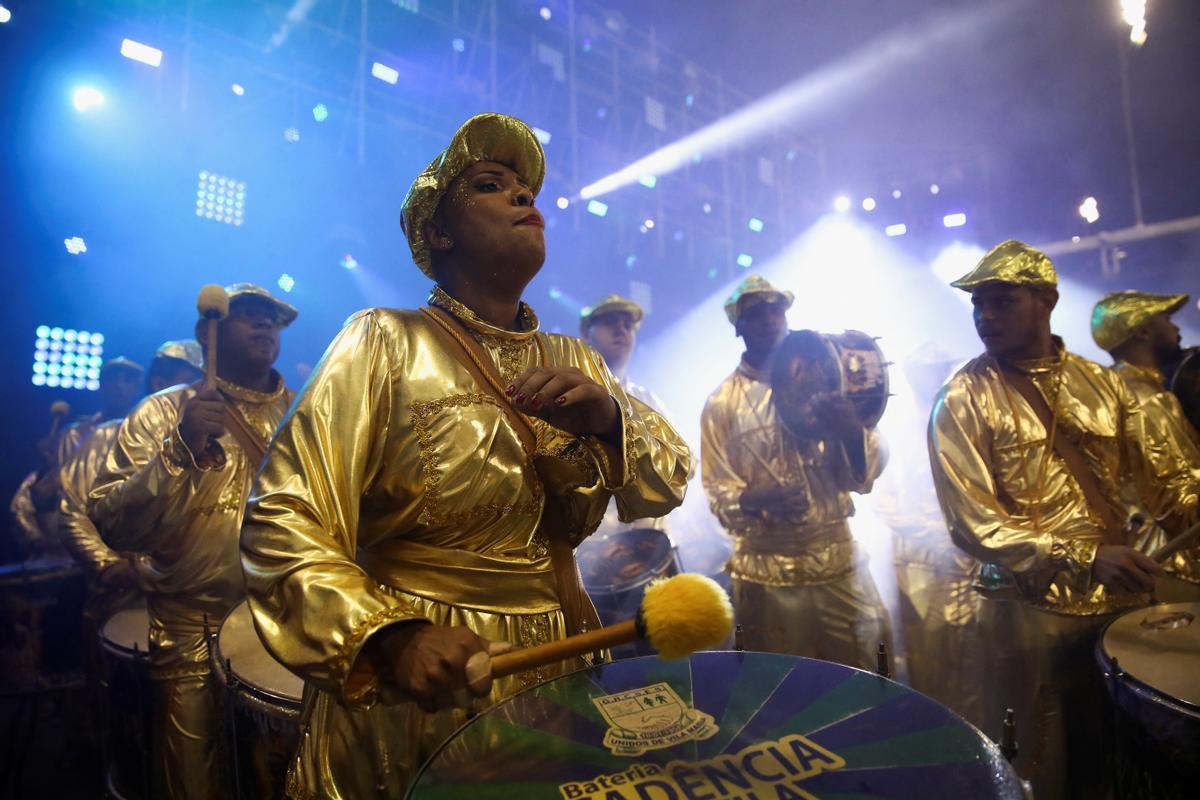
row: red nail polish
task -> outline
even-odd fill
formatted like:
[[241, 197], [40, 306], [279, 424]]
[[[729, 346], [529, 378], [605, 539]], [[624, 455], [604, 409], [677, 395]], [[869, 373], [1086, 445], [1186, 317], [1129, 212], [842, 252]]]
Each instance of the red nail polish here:
[[515, 402], [519, 403], [523, 403], [525, 400], [525, 396], [523, 393], [518, 395], [515, 399]]
[[560, 396], [554, 399], [555, 404], [560, 406], [564, 404], [566, 400], [565, 396]]
[[531, 403], [532, 407], [537, 408], [541, 406], [542, 403], [541, 398], [535, 395]]
[[515, 384], [510, 384], [505, 391], [507, 395], [511, 396], [516, 390]]

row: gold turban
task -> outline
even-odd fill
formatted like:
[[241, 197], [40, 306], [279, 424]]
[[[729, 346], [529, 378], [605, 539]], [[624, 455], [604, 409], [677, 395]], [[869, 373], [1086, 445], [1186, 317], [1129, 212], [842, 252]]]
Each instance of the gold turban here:
[[297, 309], [291, 305], [275, 297], [262, 287], [251, 283], [241, 282], [223, 287], [231, 304], [239, 299], [247, 297], [256, 297], [265, 301], [274, 308], [280, 327], [286, 327], [292, 323], [298, 315]]
[[970, 292], [984, 284], [995, 282], [1032, 286], [1057, 286], [1057, 276], [1052, 262], [1047, 255], [1024, 243], [1011, 239], [1001, 243], [988, 252], [968, 274], [951, 283], [952, 287]]
[[540, 143], [530, 127], [520, 120], [503, 114], [484, 113], [467, 120], [454, 135], [450, 143], [414, 181], [408, 192], [401, 209], [401, 225], [407, 237], [414, 261], [426, 276], [433, 278], [430, 252], [423, 234], [424, 223], [432, 217], [449, 186], [468, 166], [481, 161], [493, 161], [510, 167], [527, 182], [535, 198], [540, 191], [545, 173], [545, 155]]
[[1109, 293], [1097, 303], [1093, 310], [1091, 324], [1092, 337], [1098, 346], [1107, 351], [1111, 351], [1125, 342], [1144, 324], [1157, 314], [1163, 313], [1172, 314], [1179, 310], [1187, 303], [1189, 298], [1188, 294], [1164, 295], [1131, 290]]
[[155, 351], [154, 358], [171, 358], [186, 362], [198, 370], [203, 370], [203, 357], [201, 347], [197, 341], [193, 339], [185, 340], [170, 340], [165, 342]]
[[635, 329], [639, 326], [644, 317], [644, 312], [641, 306], [634, 301], [617, 294], [611, 294], [604, 297], [593, 305], [584, 307], [580, 313], [580, 325], [581, 335], [586, 335], [592, 321], [595, 317], [614, 311], [621, 311], [629, 313], [632, 317]]
[[783, 301], [785, 309], [790, 308], [794, 301], [794, 294], [790, 291], [778, 289], [764, 278], [758, 275], [749, 275], [738, 286], [724, 304], [724, 309], [731, 324], [735, 325], [740, 317], [748, 308], [763, 302]]

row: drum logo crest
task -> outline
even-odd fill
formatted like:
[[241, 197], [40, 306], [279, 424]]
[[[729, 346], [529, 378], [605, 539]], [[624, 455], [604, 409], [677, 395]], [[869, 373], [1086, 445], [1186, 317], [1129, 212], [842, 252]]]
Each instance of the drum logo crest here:
[[617, 693], [593, 698], [593, 703], [610, 726], [604, 737], [604, 744], [616, 756], [637, 756], [649, 750], [667, 748], [685, 741], [706, 739], [717, 733], [718, 727], [712, 716], [689, 706], [668, 683], [662, 682]]

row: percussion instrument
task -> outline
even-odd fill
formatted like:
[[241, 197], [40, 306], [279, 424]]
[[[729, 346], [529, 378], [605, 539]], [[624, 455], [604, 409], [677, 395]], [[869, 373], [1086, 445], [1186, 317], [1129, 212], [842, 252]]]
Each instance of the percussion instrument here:
[[83, 685], [84, 643], [82, 615], [86, 594], [85, 580], [81, 569], [68, 559], [38, 559], [19, 563], [0, 565], [0, 694], [27, 694]]
[[1184, 350], [1183, 358], [1175, 367], [1169, 381], [1169, 388], [1179, 399], [1186, 416], [1194, 428], [1200, 431], [1200, 347], [1191, 347]]
[[104, 691], [102, 701], [105, 742], [107, 753], [107, 779], [109, 795], [120, 800], [147, 800], [151, 795], [151, 780], [150, 775], [153, 690], [151, 681], [148, 649], [149, 617], [145, 604], [118, 611], [106, 621], [100, 632], [100, 654]]
[[732, 545], [727, 537], [720, 535], [708, 535], [690, 539], [680, 547], [680, 559], [684, 571], [702, 574], [716, 581], [727, 593], [732, 594], [731, 585], [731, 577], [726, 567], [732, 553]]
[[303, 681], [277, 661], [265, 648], [256, 631], [248, 604], [244, 601], [227, 614], [210, 648], [216, 667], [214, 674], [221, 676], [227, 691], [225, 709], [229, 735], [228, 747], [236, 797], [256, 800], [283, 797], [286, 773], [298, 742]]
[[[671, 541], [663, 531], [651, 528], [637, 528], [586, 538], [575, 551], [583, 583], [604, 625], [612, 625], [636, 615], [646, 586], [655, 578], [672, 576], [678, 573]], [[654, 652], [644, 643], [615, 648], [614, 656], [645, 655]]]
[[785, 426], [797, 436], [811, 438], [814, 423], [808, 406], [813, 395], [831, 393], [848, 398], [853, 404], [864, 427], [873, 427], [882, 418], [890, 395], [888, 369], [891, 363], [886, 360], [875, 338], [854, 329], [838, 334], [829, 334], [808, 330], [790, 331], [775, 352], [771, 370], [771, 383], [777, 411]]
[[891, 680], [838, 664], [784, 655], [748, 652], [703, 652], [669, 663], [653, 657], [630, 659], [572, 673], [513, 696], [473, 719], [437, 749], [412, 782], [411, 800], [455, 797], [542, 800], [681, 800], [685, 798], [821, 798], [825, 797], [1023, 799], [1020, 782], [995, 745], [944, 706]]
[[1117, 795], [1122, 798], [1167, 800], [1194, 796], [1200, 777], [1200, 655], [1200, 602], [1159, 604], [1127, 613], [1110, 622], [1097, 643], [1096, 652], [1114, 708], [1117, 758]]

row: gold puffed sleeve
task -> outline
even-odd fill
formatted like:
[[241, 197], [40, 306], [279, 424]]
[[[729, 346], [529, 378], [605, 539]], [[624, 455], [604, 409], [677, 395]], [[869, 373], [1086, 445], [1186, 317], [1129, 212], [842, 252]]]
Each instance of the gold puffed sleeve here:
[[[1044, 588], [1060, 573], [1075, 592], [1086, 592], [1098, 542], [1057, 536], [1039, 529], [1031, 517], [1010, 513], [1000, 500], [989, 453], [993, 423], [972, 397], [969, 385], [952, 380], [942, 391], [933, 406], [928, 436], [929, 453], [935, 489], [952, 538], [957, 546], [978, 559], [1002, 565], [1024, 582]], [[1028, 463], [1026, 478], [1030, 484], [1036, 481], [1037, 463]], [[995, 416], [1002, 411], [992, 407], [989, 412]]]
[[198, 484], [187, 472], [195, 467], [178, 431], [179, 409], [162, 393], [145, 398], [123, 421], [89, 494], [88, 513], [107, 544], [115, 550], [143, 552], [153, 550], [161, 528], [168, 527], [189, 516], [189, 508]]
[[278, 430], [253, 490], [241, 534], [242, 560], [250, 606], [261, 638], [279, 661], [316, 686], [350, 702], [372, 695], [374, 676], [369, 674], [370, 686], [356, 683], [363, 671], [353, 669], [365, 643], [375, 632], [390, 624], [419, 618], [405, 602], [386, 592], [355, 562], [361, 499], [379, 475], [384, 459], [393, 393], [402, 377], [392, 373], [391, 360], [399, 357], [400, 342], [391, 341], [370, 310], [354, 315], [334, 340]]
[[74, 559], [96, 577], [108, 567], [122, 560], [121, 556], [105, 544], [98, 531], [87, 514], [87, 497], [117, 433], [119, 422], [109, 421], [97, 427], [63, 462], [60, 475], [61, 489], [59, 535], [64, 546]]

